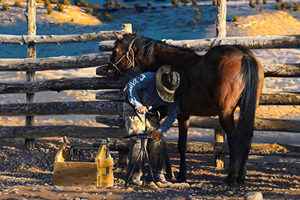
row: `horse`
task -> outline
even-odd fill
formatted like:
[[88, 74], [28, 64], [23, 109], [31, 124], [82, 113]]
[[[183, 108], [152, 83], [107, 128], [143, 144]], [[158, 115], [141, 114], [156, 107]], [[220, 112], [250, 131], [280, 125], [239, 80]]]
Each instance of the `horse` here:
[[[111, 57], [110, 67], [114, 68], [116, 74], [123, 74], [132, 71], [139, 73], [149, 71], [156, 71], [161, 65], [171, 65], [173, 69], [179, 72], [181, 77], [181, 82], [179, 87], [176, 92], [176, 100], [178, 103], [180, 112], [177, 117], [179, 130], [178, 147], [180, 158], [180, 168], [177, 180], [181, 182], [186, 181], [186, 152], [187, 136], [189, 125], [189, 119], [191, 115], [202, 116], [218, 116], [220, 124], [226, 134], [229, 151], [229, 163], [228, 174], [224, 181], [228, 184], [233, 186], [244, 184], [246, 172], [246, 165], [253, 135], [256, 108], [259, 102], [259, 98], [262, 92], [264, 77], [263, 67], [254, 55], [248, 48], [237, 45], [221, 45], [212, 47], [203, 55], [198, 55], [194, 50], [182, 47], [174, 46], [161, 41], [157, 41], [150, 38], [142, 37], [135, 34], [127, 34], [116, 40]], [[239, 118], [236, 123], [234, 117], [234, 113], [239, 106]]]

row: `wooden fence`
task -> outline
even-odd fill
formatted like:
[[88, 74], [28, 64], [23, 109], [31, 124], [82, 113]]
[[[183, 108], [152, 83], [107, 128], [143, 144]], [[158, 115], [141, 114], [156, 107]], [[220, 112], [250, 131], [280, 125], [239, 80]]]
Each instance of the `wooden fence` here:
[[[11, 116], [29, 116], [25, 126], [0, 126], [0, 138], [34, 138], [54, 136], [87, 137], [105, 138], [109, 137], [119, 138], [124, 136], [122, 113], [122, 104], [124, 98], [119, 90], [126, 84], [122, 81], [113, 80], [106, 74], [107, 70], [103, 65], [109, 61], [110, 52], [103, 52], [78, 56], [67, 56], [40, 58], [35, 58], [35, 45], [49, 43], [77, 42], [96, 41], [105, 41], [101, 43], [102, 49], [111, 50], [113, 42], [111, 41], [115, 39], [115, 33], [122, 34], [127, 32], [131, 32], [131, 25], [127, 25], [120, 31], [105, 31], [76, 35], [35, 35], [35, 31], [28, 27], [28, 35], [23, 36], [11, 35], [0, 35], [0, 43], [11, 43], [23, 45], [28, 45], [28, 58], [22, 59], [0, 59], [0, 71], [22, 71], [27, 72], [27, 80], [22, 82], [0, 82], [0, 94], [17, 93], [23, 93], [27, 94], [27, 103], [5, 104], [0, 104], [0, 115]], [[214, 44], [241, 44], [253, 48], [288, 48], [300, 47], [300, 36], [244, 37], [239, 37], [225, 38], [221, 28], [217, 37], [208, 39], [173, 41], [169, 40], [165, 41], [174, 45], [189, 47], [198, 50], [202, 50]], [[111, 127], [89, 127], [72, 125], [50, 126], [34, 126], [32, 116], [41, 115], [67, 115], [69, 114], [91, 114], [100, 115], [95, 119], [100, 123], [109, 125]], [[33, 93], [44, 91], [62, 91], [65, 90], [99, 90], [95, 101], [57, 102], [34, 103], [33, 98]], [[34, 80], [34, 72], [46, 70], [65, 70], [83, 68], [89, 67], [97, 67], [97, 73], [98, 77], [87, 78], [87, 77], [44, 80], [38, 81]], [[256, 130], [267, 131], [279, 131], [300, 132], [300, 121], [283, 120], [275, 119], [263, 119], [257, 118], [255, 125]], [[268, 77], [300, 77], [300, 63], [288, 63], [284, 64], [265, 64], [265, 75]], [[263, 94], [261, 101], [261, 105], [300, 105], [300, 97], [299, 93], [285, 92], [286, 93]], [[225, 140], [220, 131], [220, 126], [216, 118], [210, 117], [203, 118], [193, 117], [190, 124], [194, 127], [215, 129], [217, 145]], [[29, 26], [35, 26], [35, 13], [27, 14]], [[35, 12], [35, 0], [28, 0], [28, 13]], [[220, 22], [225, 15], [220, 15], [219, 23], [224, 27], [224, 23]]]

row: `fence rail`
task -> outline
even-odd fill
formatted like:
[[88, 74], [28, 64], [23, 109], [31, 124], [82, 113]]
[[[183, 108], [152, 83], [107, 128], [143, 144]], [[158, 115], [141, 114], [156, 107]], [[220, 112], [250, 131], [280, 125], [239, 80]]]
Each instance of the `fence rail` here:
[[[215, 38], [194, 39], [192, 40], [164, 40], [167, 44], [178, 46], [190, 48], [196, 51], [201, 51], [206, 48], [209, 48], [216, 45], [242, 45], [249, 48], [254, 49], [259, 49], [282, 48], [300, 48], [300, 35], [296, 35], [294, 36], [249, 36], [237, 37]], [[99, 47], [101, 50], [110, 51], [114, 46], [114, 40], [109, 41], [102, 41], [99, 43]]]
[[87, 68], [91, 67], [100, 66], [109, 63], [111, 53], [107, 52], [101, 52], [103, 53], [85, 54], [78, 56], [63, 56], [55, 57], [39, 58], [33, 59], [35, 58], [13, 59], [0, 59], [0, 71], [34, 71], [53, 70], [70, 69]]
[[[260, 105], [300, 105], [300, 93], [293, 93], [283, 92], [281, 93], [272, 93], [262, 94], [261, 98], [260, 99]], [[125, 98], [123, 94], [124, 93], [119, 90], [101, 90], [103, 91], [98, 91], [96, 95], [96, 99], [102, 100], [119, 101], [124, 101]]]
[[[254, 127], [256, 131], [268, 131], [287, 132], [300, 133], [300, 121], [298, 120], [273, 119], [258, 118], [258, 116], [255, 120], [255, 127]], [[218, 118], [212, 117], [192, 117], [190, 120], [190, 126], [194, 128], [215, 129], [221, 129], [221, 127]], [[122, 117], [118, 117], [114, 116], [115, 117], [107, 116], [96, 116], [96, 121], [102, 124], [113, 127], [122, 127], [124, 126], [124, 122]], [[175, 123], [174, 122], [173, 127], [177, 127], [178, 125], [179, 124]]]
[[[266, 77], [300, 77], [300, 63], [293, 63], [281, 64], [263, 63], [264, 67], [265, 78]], [[97, 68], [96, 73], [97, 75], [102, 76], [107, 76], [109, 70], [107, 66], [105, 66]]]
[[32, 127], [24, 126], [0, 126], [0, 138], [29, 138], [27, 137], [34, 138], [51, 137], [64, 136], [70, 137], [89, 138], [120, 138], [124, 137], [126, 132], [122, 129], [118, 128], [93, 127], [82, 126], [67, 125], [61, 126], [30, 126]]
[[116, 34], [122, 35], [123, 31], [99, 31], [101, 32], [87, 33], [81, 34], [59, 35], [38, 35], [34, 36], [22, 35], [11, 35], [1, 34], [0, 37], [0, 43], [13, 44], [21, 44], [19, 45], [34, 43], [34, 44], [57, 43], [79, 42], [95, 41], [99, 40], [111, 40], [116, 39]]
[[[56, 70], [65, 69], [63, 70], [71, 69], [86, 68], [99, 66], [104, 65], [108, 63], [110, 59], [111, 52], [100, 52], [102, 53], [85, 54], [78, 56], [66, 56], [52, 57], [40, 58], [32, 59], [34, 58], [14, 59], [0, 59], [0, 71], [28, 71], [26, 70], [35, 71], [52, 70]], [[265, 63], [265, 77], [300, 77], [300, 63], [274, 64], [269, 63]], [[107, 67], [103, 67], [101, 68], [97, 68], [97, 74], [107, 76]]]
[[120, 88], [123, 84], [118, 81], [114, 81], [108, 78], [94, 77], [90, 78], [86, 77], [79, 78], [65, 78], [48, 80], [44, 80], [32, 82], [22, 82], [4, 83], [0, 83], [0, 94], [19, 93], [35, 92], [50, 91], [54, 91], [58, 92], [66, 90], [88, 90], [111, 89], [115, 89]]
[[[72, 125], [50, 126], [34, 126], [30, 127], [26, 126], [0, 126], [0, 138], [24, 138], [28, 137], [33, 138], [52, 137], [63, 136], [73, 137], [88, 138], [121, 138], [126, 136], [126, 131], [122, 128], [118, 127], [116, 123], [117, 123], [116, 118], [110, 122], [114, 122], [114, 127], [98, 127], [76, 126]], [[266, 119], [256, 118], [255, 126], [255, 130], [260, 131], [268, 131], [265, 133], [272, 131], [290, 132], [299, 133], [300, 131], [300, 122], [295, 120], [270, 119]], [[206, 117], [193, 117], [190, 122], [192, 127], [196, 128], [219, 129], [220, 125], [218, 119], [214, 118]], [[97, 117], [98, 123], [103, 123], [103, 118]], [[121, 119], [119, 122], [121, 127], [123, 123]], [[177, 128], [177, 122], [172, 126]], [[109, 120], [107, 118], [107, 123]]]
[[[81, 114], [118, 115], [122, 115], [122, 105], [120, 102], [107, 100], [105, 97], [106, 101], [91, 101], [69, 102], [56, 102], [36, 103], [32, 103], [4, 104], [0, 104], [0, 115], [12, 116], [33, 115], [51, 115], [74, 114]], [[266, 105], [300, 105], [300, 95], [296, 94], [295, 95], [291, 94], [273, 94], [271, 95], [263, 95], [261, 104]], [[103, 91], [96, 97], [103, 99]], [[280, 100], [277, 99], [280, 98]]]
[[122, 113], [122, 107], [120, 103], [109, 101], [83, 101], [79, 102], [55, 102], [37, 103], [33, 103], [27, 104], [29, 103], [7, 104], [0, 104], [0, 115], [9, 116], [35, 115], [61, 115], [76, 114], [107, 115], [113, 115], [117, 114]]

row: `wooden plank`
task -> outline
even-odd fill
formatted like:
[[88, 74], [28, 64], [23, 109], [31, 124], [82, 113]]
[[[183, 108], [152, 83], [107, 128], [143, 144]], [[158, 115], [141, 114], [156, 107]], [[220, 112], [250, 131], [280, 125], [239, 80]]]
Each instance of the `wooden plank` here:
[[264, 73], [265, 77], [300, 77], [300, 63], [289, 63], [285, 64], [264, 64]]
[[187, 47], [197, 50], [203, 50], [203, 48], [208, 48], [212, 45], [242, 45], [252, 49], [262, 49], [275, 48], [299, 48], [300, 44], [300, 37], [298, 36], [258, 36], [252, 37], [254, 36], [250, 36], [246, 37], [227, 37], [222, 39], [214, 38], [203, 39], [195, 40], [190, 40], [172, 41], [170, 40], [165, 42], [172, 44], [173, 45]]
[[216, 37], [219, 38], [225, 38], [226, 36], [226, 21], [227, 9], [226, 0], [218, 0], [217, 3], [217, 9], [216, 26]]
[[[255, 130], [260, 131], [272, 131], [287, 132], [291, 132], [300, 133], [300, 121], [294, 120], [274, 119], [256, 118], [255, 126]], [[219, 121], [217, 117], [201, 117], [193, 116], [190, 120], [190, 126], [196, 128], [216, 129], [220, 129], [221, 127], [219, 123]], [[98, 122], [107, 125], [114, 124], [115, 127], [120, 126], [120, 127], [124, 126], [124, 122], [122, 118], [116, 118], [112, 119], [108, 118], [105, 118], [105, 116], [100, 116], [102, 117], [96, 118], [97, 123]], [[177, 127], [177, 123], [173, 123], [173, 127]]]
[[85, 101], [81, 102], [56, 102], [38, 103], [34, 103], [26, 104], [28, 103], [10, 104], [0, 104], [0, 115], [11, 116], [34, 115], [54, 115], [77, 114], [81, 114], [110, 115], [114, 115], [122, 113], [122, 103], [113, 102], [107, 101]]
[[[27, 0], [27, 21], [28, 37], [33, 38], [36, 34], [36, 0]], [[31, 42], [32, 43], [28, 43], [27, 50], [27, 57], [34, 59], [36, 58], [36, 48], [35, 44]], [[30, 70], [26, 71], [26, 82], [30, 82], [34, 81], [35, 77], [35, 72]], [[32, 126], [34, 123], [34, 116], [30, 115], [29, 114], [26, 118], [25, 122], [26, 126]], [[33, 94], [31, 90], [29, 93], [26, 93], [26, 102], [31, 104], [34, 100], [34, 92]], [[33, 140], [29, 138], [30, 139], [25, 140], [25, 145], [30, 149], [34, 148], [34, 142]]]
[[119, 127], [121, 128], [125, 126], [124, 121], [122, 116], [114, 115], [116, 116], [110, 116], [104, 115], [102, 116], [96, 116], [96, 122], [97, 122], [110, 127]]
[[65, 90], [88, 90], [111, 89], [121, 89], [123, 84], [118, 81], [114, 81], [108, 78], [102, 78], [98, 77], [88, 78], [82, 77], [80, 78], [72, 78], [68, 79], [64, 78], [60, 79], [44, 80], [32, 82], [20, 82], [4, 83], [0, 83], [0, 94], [11, 93], [21, 93], [32, 92], [51, 91], [55, 91], [59, 92]]
[[[270, 131], [289, 132], [300, 133], [300, 121], [293, 120], [275, 119], [256, 118], [255, 121], [255, 130], [260, 131]], [[212, 129], [221, 128], [219, 121], [217, 118], [205, 117], [196, 117], [191, 120], [190, 125], [193, 127], [205, 128]]]
[[89, 186], [96, 185], [97, 171], [97, 166], [95, 162], [55, 162], [54, 164], [53, 177], [53, 181], [54, 185], [63, 186]]
[[124, 93], [122, 90], [100, 90], [102, 91], [97, 91], [96, 95], [96, 99], [101, 100], [118, 101], [123, 101], [125, 100]]
[[24, 138], [28, 137], [33, 138], [52, 137], [63, 136], [71, 137], [88, 138], [104, 138], [102, 139], [111, 138], [122, 138], [126, 135], [126, 131], [122, 129], [118, 128], [114, 128], [92, 127], [82, 126], [66, 125], [60, 126], [34, 126], [30, 127], [24, 126], [0, 126], [0, 138]]
[[[165, 42], [172, 45], [184, 47], [191, 48], [197, 51], [203, 51], [203, 49], [209, 48], [213, 45], [242, 45], [252, 49], [258, 49], [281, 48], [300, 48], [300, 37], [298, 34], [293, 36], [257, 36], [235, 37], [227, 37], [222, 39], [214, 38], [195, 39], [187, 40], [165, 40]], [[114, 40], [110, 41], [104, 41], [99, 43], [99, 48], [102, 50], [109, 51], [113, 49], [114, 45]]]
[[290, 93], [286, 92], [284, 93], [277, 93], [267, 94], [263, 94], [260, 99], [260, 105], [300, 105], [300, 93]]
[[98, 43], [98, 47], [100, 51], [112, 51], [115, 45], [115, 40], [109, 40], [105, 41], [102, 41]]
[[85, 54], [78, 56], [63, 56], [55, 57], [39, 58], [9, 59], [0, 59], [0, 71], [36, 71], [51, 70], [70, 69], [85, 68], [98, 66], [107, 64], [110, 60], [111, 53], [105, 52], [106, 53], [89, 54]]
[[100, 31], [98, 32], [86, 33], [80, 34], [58, 35], [38, 35], [31, 37], [33, 36], [21, 35], [7, 35], [1, 34], [0, 37], [0, 43], [19, 44], [21, 45], [26, 44], [33, 43], [37, 44], [46, 43], [58, 43], [77, 42], [81, 42], [107, 40], [113, 40], [117, 38], [116, 36], [117, 34], [121, 35], [124, 33], [120, 31]]
[[[263, 94], [260, 99], [260, 104], [263, 105], [300, 105], [300, 93], [284, 92], [280, 92], [278, 93], [273, 93]], [[120, 90], [103, 90], [96, 93], [96, 99], [101, 100], [119, 101], [123, 101], [125, 100], [124, 93]]]
[[[300, 77], [300, 63], [295, 63], [279, 64], [265, 63], [264, 65], [264, 69], [265, 77]], [[96, 69], [96, 74], [100, 76], [107, 76], [111, 75], [112, 69], [107, 65], [108, 66], [103, 66]]]

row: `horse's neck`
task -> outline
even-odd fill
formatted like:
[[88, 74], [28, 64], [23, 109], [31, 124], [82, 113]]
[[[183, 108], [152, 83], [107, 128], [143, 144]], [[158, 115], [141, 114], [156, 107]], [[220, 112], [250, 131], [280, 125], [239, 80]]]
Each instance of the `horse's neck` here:
[[178, 48], [171, 46], [167, 46], [167, 45], [163, 47], [161, 45], [157, 45], [155, 51], [155, 57], [161, 65], [162, 64], [171, 65], [174, 67], [181, 67], [185, 66], [187, 67], [193, 63], [198, 62], [201, 58], [201, 56], [199, 56], [195, 53], [194, 52], [183, 49]]

